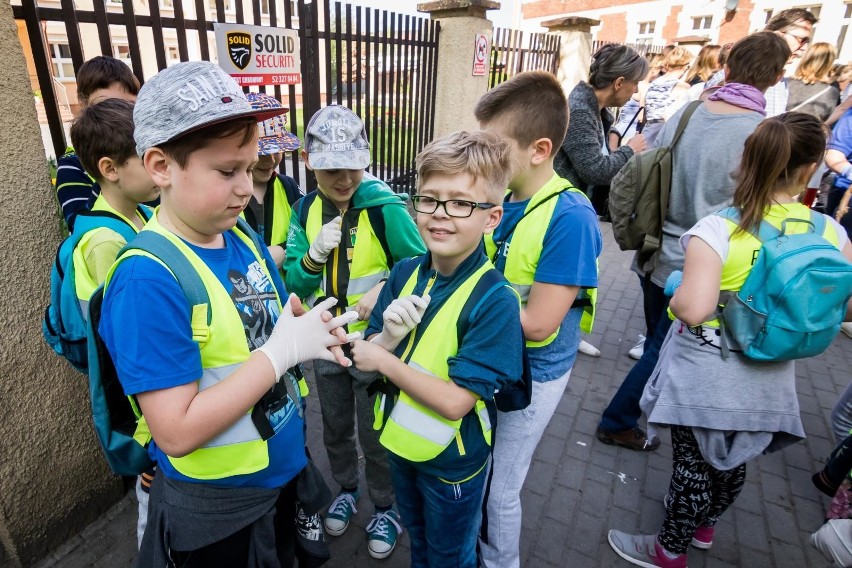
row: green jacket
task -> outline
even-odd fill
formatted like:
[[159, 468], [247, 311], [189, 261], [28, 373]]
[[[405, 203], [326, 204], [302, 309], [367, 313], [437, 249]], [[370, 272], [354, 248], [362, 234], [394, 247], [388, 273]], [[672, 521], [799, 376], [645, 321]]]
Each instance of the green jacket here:
[[[342, 309], [348, 305], [346, 299], [352, 258], [348, 258], [357, 236], [359, 219], [363, 220], [367, 216], [360, 216], [363, 209], [379, 207], [385, 225], [386, 247], [392, 258], [390, 262], [384, 259], [389, 271], [393, 263], [402, 259], [423, 254], [427, 251], [403, 200], [380, 180], [364, 179], [353, 195], [351, 206], [344, 214], [342, 227], [343, 237], [337, 254], [332, 254], [321, 271], [315, 273], [302, 261], [310, 248], [311, 238], [307, 235], [304, 225], [309, 210], [316, 200], [320, 200], [322, 207], [322, 223], [325, 224], [342, 213], [321, 193], [316, 191], [307, 195], [294, 204], [287, 241], [287, 253], [284, 265], [287, 290], [298, 295], [303, 300], [309, 297], [319, 288], [326, 290], [328, 295], [338, 297], [338, 306]], [[324, 282], [329, 266], [337, 258], [336, 270], [330, 271], [336, 282]]]

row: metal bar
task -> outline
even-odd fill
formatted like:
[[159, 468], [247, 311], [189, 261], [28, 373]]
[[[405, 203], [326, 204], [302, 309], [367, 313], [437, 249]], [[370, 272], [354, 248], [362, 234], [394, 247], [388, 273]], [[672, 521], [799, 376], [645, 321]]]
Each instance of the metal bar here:
[[318, 33], [318, 41], [320, 37], [324, 39], [325, 66], [324, 70], [326, 98], [326, 105], [332, 104], [332, 82], [331, 71], [332, 67], [331, 48], [331, 39], [330, 0], [324, 0], [323, 4], [324, 10], [323, 23], [324, 21], [323, 33]]
[[[364, 78], [365, 71], [362, 58], [362, 44], [361, 40], [355, 40], [355, 56], [357, 80], [355, 85], [356, 97], [356, 114], [363, 117], [362, 92], [362, 82]], [[356, 6], [356, 22], [355, 29], [356, 33], [360, 32], [362, 25], [362, 11], [361, 6]]]
[[378, 30], [380, 29], [380, 11], [376, 8], [373, 12], [374, 16], [374, 27], [373, 31], [374, 37], [374, 52], [372, 69], [373, 71], [373, 94], [368, 100], [368, 104], [373, 105], [373, 117], [372, 115], [373, 126], [371, 132], [373, 164], [372, 173], [379, 178], [379, 155], [378, 151], [380, 147], [379, 117], [381, 110], [378, 103], [380, 90], [379, 79], [381, 72], [378, 66], [380, 56]]
[[[413, 74], [411, 54], [409, 48], [410, 42], [405, 41], [403, 47], [402, 65], [403, 81], [403, 90], [400, 95], [402, 104], [401, 121], [401, 128], [405, 135], [401, 137], [401, 149], [399, 163], [405, 176], [405, 188], [408, 189], [409, 172], [413, 163], [413, 148], [411, 144], [413, 137], [412, 129], [413, 121], [413, 101], [411, 97], [412, 92]], [[405, 15], [405, 40], [411, 37], [414, 17]]]
[[336, 87], [336, 103], [342, 106], [342, 93], [343, 85], [342, 81], [343, 63], [343, 47], [341, 31], [342, 25], [341, 3], [337, 0], [334, 4], [334, 37], [333, 44], [335, 48], [335, 56], [334, 61], [335, 65], [334, 82], [334, 87]]
[[[306, 126], [315, 112], [319, 110], [321, 104], [319, 64], [319, 14], [317, 13], [318, 3], [306, 4], [304, 0], [298, 0], [299, 4], [300, 22], [304, 22], [300, 27], [300, 33], [304, 40], [302, 53], [304, 57], [302, 62], [303, 76], [303, 110], [304, 122]], [[317, 187], [315, 176], [309, 173], [306, 176], [306, 191], [314, 191]]]
[[76, 74], [83, 63], [85, 59], [82, 49], [82, 45], [76, 11], [73, 0], [61, 0], [61, 4], [64, 22], [73, 65]]
[[388, 104], [392, 110], [393, 116], [390, 127], [391, 141], [389, 152], [391, 156], [390, 162], [395, 177], [399, 177], [400, 155], [400, 148], [403, 132], [402, 115], [399, 111], [402, 103], [402, 78], [404, 62], [401, 57], [403, 34], [402, 26], [403, 20], [402, 14], [397, 14], [396, 35], [392, 29], [390, 36], [394, 42], [391, 46], [393, 50], [393, 65], [395, 85], [391, 90], [391, 99]]
[[[151, 28], [158, 70], [162, 70], [167, 67], [167, 63], [165, 51], [165, 45], [159, 5], [159, 0], [149, 0], [148, 4], [152, 22]], [[99, 3], [95, 2], [96, 6]]]
[[111, 38], [107, 21], [105, 2], [99, 1], [95, 1], [93, 4], [93, 8], [99, 39], [101, 54], [104, 55], [113, 56]]
[[[415, 160], [417, 155], [422, 147], [422, 142], [426, 128], [426, 122], [433, 118], [425, 111], [426, 85], [427, 74], [429, 69], [426, 55], [428, 51], [421, 41], [417, 47], [415, 53], [415, 59], [417, 62], [417, 91], [415, 104], [416, 124], [415, 131], [413, 137]], [[429, 21], [425, 19], [419, 19], [418, 25], [417, 36], [422, 41], [427, 35], [429, 27]], [[409, 188], [409, 193], [413, 192], [414, 188]]]
[[[262, 25], [260, 5], [260, 0], [253, 0], [251, 4], [252, 6], [252, 10], [253, 24], [258, 26]], [[196, 0], [196, 2], [202, 1], [204, 0]], [[274, 2], [274, 0], [270, 0], [270, 2]]]
[[123, 0], [122, 4], [125, 23], [125, 27], [128, 40], [128, 47], [131, 59], [132, 68], [135, 75], [141, 80], [144, 76], [141, 57], [141, 51], [139, 45], [138, 31], [136, 25], [133, 0]]
[[[207, 9], [206, 4], [204, 0], [195, 0], [196, 18], [196, 28], [198, 35], [198, 39], [200, 50], [201, 60], [210, 61], [209, 45], [207, 35], [207, 25], [206, 27]], [[181, 0], [174, 0], [180, 2]]]
[[[387, 143], [387, 113], [388, 69], [387, 44], [387, 38], [385, 37], [381, 45], [382, 58], [381, 103], [380, 114], [381, 112], [380, 129], [380, 135], [377, 156], [382, 161], [380, 169], [381, 175], [379, 176], [382, 180], [386, 180], [387, 166], [385, 155], [385, 150]], [[383, 29], [386, 36], [388, 35], [388, 14], [387, 10], [382, 10]]]
[[224, 0], [215, 0], [214, 4], [216, 9], [216, 18], [218, 22], [226, 22], [227, 20], [225, 13]]
[[[370, 8], [365, 8], [364, 12], [365, 34], [368, 38], [364, 43], [365, 51], [365, 55], [364, 60], [366, 61], [364, 83], [364, 122], [368, 131], [368, 136], [372, 144], [375, 139], [375, 115], [371, 93], [371, 81], [375, 75], [375, 69], [371, 47], [372, 40], [369, 39], [371, 31], [371, 16], [372, 12]], [[370, 170], [374, 175], [376, 171], [375, 160], [371, 160]]]
[[438, 68], [437, 64], [439, 53], [438, 39], [440, 32], [440, 22], [434, 22], [432, 39], [434, 43], [433, 54], [433, 61], [431, 84], [430, 106], [429, 113], [432, 117], [429, 124], [430, 124], [429, 133], [427, 142], [431, 140], [434, 136], [434, 116], [436, 101], [437, 69]]
[[345, 34], [347, 81], [346, 89], [347, 107], [351, 109], [352, 107], [353, 70], [352, 27], [352, 5], [347, 3], [346, 6], [345, 20], [346, 34]]
[[35, 67], [53, 145], [55, 157], [61, 156], [67, 146], [60, 111], [53, 84], [53, 74], [51, 70], [51, 58], [48, 52], [47, 43], [37, 15], [36, 0], [22, 0], [21, 9], [21, 18], [25, 21], [29, 42], [32, 50]]
[[[243, 24], [245, 23], [244, 11], [243, 0], [235, 0], [236, 23]], [[183, 0], [174, 0], [177, 2], [181, 2]]]
[[182, 2], [182, 0], [177, 0], [173, 3], [174, 17], [174, 26], [177, 38], [179, 55], [181, 61], [187, 61], [189, 60], [184, 17]]

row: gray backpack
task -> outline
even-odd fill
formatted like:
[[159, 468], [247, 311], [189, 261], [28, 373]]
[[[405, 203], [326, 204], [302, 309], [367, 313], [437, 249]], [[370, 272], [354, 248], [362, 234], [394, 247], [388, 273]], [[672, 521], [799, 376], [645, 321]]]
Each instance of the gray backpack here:
[[684, 110], [670, 145], [650, 149], [632, 156], [612, 180], [608, 203], [614, 237], [621, 250], [638, 250], [638, 260], [640, 268], [645, 266], [661, 245], [663, 223], [666, 215], [671, 187], [672, 165], [672, 151], [682, 134], [689, 120], [701, 101], [692, 101]]

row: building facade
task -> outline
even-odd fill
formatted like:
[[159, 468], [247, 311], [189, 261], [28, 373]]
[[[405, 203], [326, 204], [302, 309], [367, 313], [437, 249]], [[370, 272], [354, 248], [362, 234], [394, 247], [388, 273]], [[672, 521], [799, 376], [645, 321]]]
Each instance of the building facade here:
[[728, 9], [733, 0], [523, 0], [521, 8], [524, 28], [537, 29], [542, 21], [569, 16], [581, 16], [599, 20], [600, 24], [592, 29], [593, 39], [606, 42], [661, 45], [675, 43], [682, 38], [706, 38], [707, 43], [722, 44], [733, 42], [752, 32], [760, 30], [775, 13], [788, 8], [806, 8], [820, 19], [815, 28], [814, 41], [837, 45], [840, 62], [852, 61], [852, 40], [847, 41], [847, 30], [852, 20], [852, 0], [738, 0], [735, 10]]

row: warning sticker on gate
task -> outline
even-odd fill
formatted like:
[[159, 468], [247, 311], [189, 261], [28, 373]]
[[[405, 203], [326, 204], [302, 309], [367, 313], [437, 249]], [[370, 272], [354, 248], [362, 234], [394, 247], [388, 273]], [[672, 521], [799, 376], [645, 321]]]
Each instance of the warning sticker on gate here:
[[241, 86], [297, 84], [301, 81], [298, 31], [278, 28], [237, 24], [214, 23], [219, 66], [232, 76]]
[[486, 75], [489, 47], [488, 40], [485, 34], [480, 33], [476, 35], [474, 49], [474, 55], [472, 75], [475, 76], [481, 76]]

